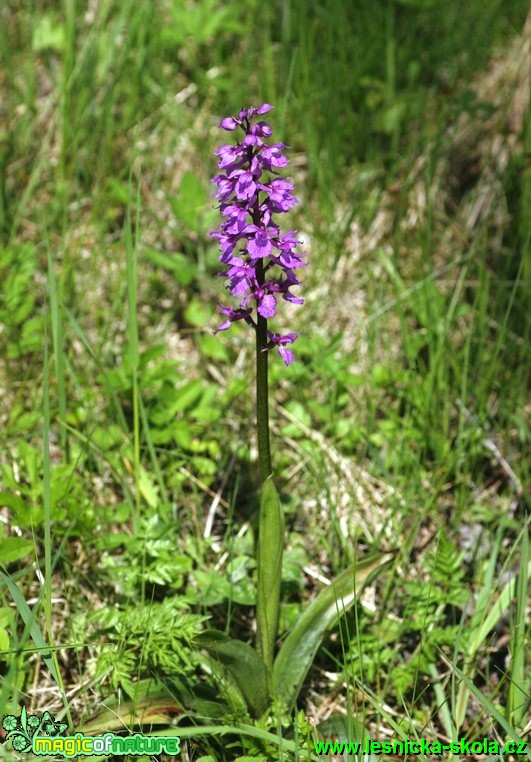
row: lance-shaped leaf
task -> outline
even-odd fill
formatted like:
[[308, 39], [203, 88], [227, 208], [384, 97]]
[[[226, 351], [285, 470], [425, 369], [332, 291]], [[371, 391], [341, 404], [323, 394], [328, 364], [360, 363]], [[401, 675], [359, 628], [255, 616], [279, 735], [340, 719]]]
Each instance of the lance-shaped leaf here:
[[353, 565], [340, 574], [329, 586], [322, 590], [301, 616], [287, 637], [276, 657], [273, 668], [273, 695], [289, 709], [295, 702], [304, 680], [312, 664], [318, 649], [327, 631], [337, 624], [341, 616], [349, 610], [358, 598], [364, 587], [375, 579], [392, 560], [394, 554], [388, 553], [368, 558]]
[[257, 628], [258, 648], [269, 671], [272, 667], [278, 626], [280, 604], [280, 593], [282, 570], [282, 560], [284, 540], [284, 519], [282, 506], [272, 478], [270, 477], [263, 483], [260, 507], [257, 560]]
[[256, 718], [262, 715], [270, 704], [269, 695], [267, 670], [264, 663], [258, 653], [249, 645], [241, 641], [229, 638], [222, 632], [215, 630], [210, 630], [197, 637], [196, 642], [212, 655], [218, 657], [238, 687], [245, 700], [251, 715]]

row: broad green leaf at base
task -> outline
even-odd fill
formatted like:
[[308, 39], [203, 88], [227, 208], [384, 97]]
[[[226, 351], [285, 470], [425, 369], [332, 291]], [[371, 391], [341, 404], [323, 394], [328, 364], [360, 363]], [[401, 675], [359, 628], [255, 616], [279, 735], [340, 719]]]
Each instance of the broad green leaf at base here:
[[284, 642], [275, 660], [273, 667], [273, 696], [289, 709], [295, 703], [304, 680], [312, 664], [318, 649], [326, 632], [337, 624], [341, 616], [347, 612], [359, 597], [365, 585], [373, 581], [391, 562], [393, 555], [389, 553], [371, 557], [351, 566], [339, 575], [332, 583], [321, 592], [304, 612]]

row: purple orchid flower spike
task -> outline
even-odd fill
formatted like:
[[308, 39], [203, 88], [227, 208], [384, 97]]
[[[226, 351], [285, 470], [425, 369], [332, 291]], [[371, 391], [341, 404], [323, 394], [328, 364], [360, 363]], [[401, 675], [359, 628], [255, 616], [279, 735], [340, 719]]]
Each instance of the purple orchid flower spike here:
[[[278, 298], [301, 305], [304, 300], [291, 293], [290, 289], [300, 284], [293, 270], [307, 266], [301, 255], [296, 250], [300, 243], [296, 238], [297, 230], [282, 234], [272, 216], [288, 212], [299, 201], [293, 194], [293, 185], [289, 179], [278, 177], [278, 170], [288, 165], [288, 158], [284, 154], [285, 146], [281, 143], [269, 144], [265, 142], [272, 134], [272, 129], [266, 122], [256, 119], [273, 109], [269, 103], [258, 107], [241, 110], [236, 117], [229, 116], [221, 120], [220, 127], [228, 132], [242, 129], [241, 140], [234, 145], [222, 145], [216, 151], [220, 173], [211, 180], [217, 187], [216, 195], [223, 220], [219, 229], [210, 235], [218, 239], [220, 251], [219, 259], [228, 269], [219, 275], [229, 278], [228, 289], [232, 295], [240, 298], [239, 308], [220, 306], [220, 312], [227, 318], [214, 332], [228, 329], [233, 322], [243, 319], [257, 328], [253, 315], [253, 304], [256, 310], [256, 320], [272, 318], [276, 315]], [[295, 358], [286, 345], [296, 341], [297, 333], [280, 334], [267, 331], [268, 341], [263, 351], [276, 348], [286, 365], [290, 365]]]

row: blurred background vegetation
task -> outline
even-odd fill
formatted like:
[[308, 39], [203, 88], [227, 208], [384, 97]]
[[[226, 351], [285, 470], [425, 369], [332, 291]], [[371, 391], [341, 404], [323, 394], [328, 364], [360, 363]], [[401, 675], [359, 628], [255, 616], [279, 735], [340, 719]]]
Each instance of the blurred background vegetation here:
[[[326, 642], [300, 699], [301, 715], [285, 731], [300, 736], [331, 716], [357, 718], [377, 738], [386, 732], [454, 737], [524, 732], [529, 709], [527, 590], [528, 558], [530, 217], [531, 201], [529, 91], [531, 30], [527, 0], [271, 0], [120, 0], [3, 0], [0, 14], [0, 559], [19, 591], [0, 585], [0, 706], [17, 713], [22, 704], [60, 714], [68, 701], [77, 727], [111, 695], [119, 704], [150, 702], [149, 680], [165, 686], [179, 707], [192, 699], [174, 673], [193, 673], [193, 640], [203, 617], [245, 639], [251, 636], [254, 593], [253, 343], [243, 329], [212, 337], [223, 292], [211, 230], [218, 224], [210, 186], [220, 117], [269, 101], [274, 135], [290, 146], [291, 172], [301, 202], [290, 224], [300, 230], [310, 262], [303, 283], [304, 306], [279, 319], [300, 332], [296, 364], [288, 371], [271, 358], [274, 455], [288, 516], [289, 544], [284, 567], [283, 633], [296, 620], [305, 601], [359, 552], [399, 548], [394, 573], [368, 595], [354, 617]], [[230, 753], [205, 738], [190, 753], [211, 753], [215, 759], [276, 757], [257, 742]], [[58, 684], [39, 655], [45, 642], [57, 644]], [[150, 636], [152, 622], [179, 623], [183, 637]], [[27, 607], [32, 607], [43, 642], [36, 642]], [[467, 675], [460, 694], [453, 689], [457, 668]]]

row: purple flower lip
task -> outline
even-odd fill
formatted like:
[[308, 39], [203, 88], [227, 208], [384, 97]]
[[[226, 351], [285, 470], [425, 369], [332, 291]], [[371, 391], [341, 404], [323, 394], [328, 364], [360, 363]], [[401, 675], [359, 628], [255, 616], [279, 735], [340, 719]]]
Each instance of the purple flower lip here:
[[294, 360], [294, 357], [292, 352], [286, 348], [285, 344], [290, 344], [294, 342], [299, 335], [296, 333], [289, 333], [283, 336], [268, 331], [268, 337], [270, 340], [265, 349], [269, 349], [276, 346], [282, 358], [288, 367]]
[[219, 312], [227, 316], [229, 319], [216, 328], [213, 332], [215, 334], [223, 330], [227, 330], [234, 321], [251, 317], [252, 309], [236, 309], [229, 307], [224, 307], [223, 305], [219, 305]]
[[239, 125], [239, 121], [238, 121], [232, 117], [228, 117], [221, 120], [221, 121], [219, 126], [224, 129], [230, 131], [235, 130], [238, 125]]
[[[278, 171], [290, 163], [284, 153], [286, 147], [280, 142], [269, 144], [265, 142], [273, 133], [268, 123], [255, 119], [269, 112], [273, 107], [266, 103], [259, 106], [241, 110], [236, 117], [230, 116], [221, 120], [220, 127], [230, 133], [238, 128], [244, 132], [240, 142], [219, 147], [215, 152], [220, 173], [211, 180], [217, 187], [216, 195], [222, 219], [219, 229], [210, 235], [218, 240], [220, 253], [219, 260], [229, 268], [219, 275], [228, 278], [227, 290], [241, 300], [238, 308], [219, 306], [220, 313], [227, 318], [213, 333], [227, 330], [233, 322], [244, 320], [256, 328], [256, 320], [274, 318], [277, 311], [277, 298], [300, 305], [304, 300], [291, 293], [290, 288], [301, 285], [293, 271], [306, 265], [302, 254], [296, 250], [300, 243], [295, 237], [297, 230], [282, 234], [273, 219], [273, 215], [286, 213], [299, 201], [292, 193], [294, 187], [290, 179], [278, 177]], [[268, 341], [265, 350], [276, 348], [287, 366], [294, 361], [293, 353], [286, 347], [297, 339], [297, 333], [278, 334], [267, 330]]]

